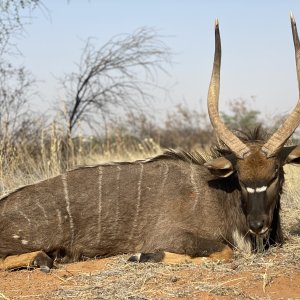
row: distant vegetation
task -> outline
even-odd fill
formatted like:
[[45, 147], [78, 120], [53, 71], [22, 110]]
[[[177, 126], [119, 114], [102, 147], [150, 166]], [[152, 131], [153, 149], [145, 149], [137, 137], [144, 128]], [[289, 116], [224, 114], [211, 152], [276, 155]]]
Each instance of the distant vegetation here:
[[[36, 81], [31, 73], [23, 66], [14, 66], [11, 62], [12, 55], [18, 55], [16, 39], [23, 31], [32, 10], [44, 7], [40, 0], [1, 0], [0, 5], [0, 173], [1, 191], [57, 174], [76, 165], [94, 163], [106, 160], [131, 160], [150, 156], [158, 153], [163, 148], [181, 148], [187, 150], [205, 149], [209, 147], [215, 138], [206, 112], [193, 111], [186, 105], [178, 105], [169, 111], [163, 120], [159, 122], [145, 110], [140, 108], [146, 106], [154, 97], [152, 93], [154, 88], [163, 88], [156, 85], [155, 80], [157, 72], [165, 72], [165, 68], [171, 61], [171, 51], [163, 42], [160, 37], [154, 30], [142, 27], [131, 34], [114, 37], [100, 48], [94, 46], [91, 39], [88, 39], [78, 63], [78, 69], [62, 78], [59, 83], [63, 85], [65, 96], [63, 103], [52, 102], [58, 114], [52, 118], [30, 112], [31, 96], [37, 93]], [[227, 126], [235, 130], [252, 129], [261, 123], [260, 112], [249, 108], [245, 99], [231, 100], [229, 113], [222, 113], [222, 117]], [[269, 122], [272, 126], [264, 124], [260, 125], [271, 132], [278, 122]], [[283, 119], [278, 116], [277, 121]]]

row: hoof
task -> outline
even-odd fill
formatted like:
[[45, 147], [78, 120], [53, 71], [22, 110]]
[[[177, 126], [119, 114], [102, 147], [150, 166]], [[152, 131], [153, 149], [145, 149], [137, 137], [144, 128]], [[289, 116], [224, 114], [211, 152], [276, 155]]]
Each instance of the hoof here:
[[148, 262], [162, 262], [165, 255], [164, 252], [160, 251], [161, 252], [149, 253], [139, 253], [132, 256], [127, 260], [130, 262], [137, 262], [141, 263]]
[[44, 273], [49, 273], [50, 272], [50, 268], [47, 266], [41, 266], [39, 270]]
[[[41, 251], [40, 250], [34, 259], [33, 262], [33, 266], [38, 267], [40, 267], [41, 271], [46, 272], [46, 273], [50, 271], [50, 270], [53, 266], [53, 261], [45, 252]], [[47, 270], [49, 271], [46, 271]]]

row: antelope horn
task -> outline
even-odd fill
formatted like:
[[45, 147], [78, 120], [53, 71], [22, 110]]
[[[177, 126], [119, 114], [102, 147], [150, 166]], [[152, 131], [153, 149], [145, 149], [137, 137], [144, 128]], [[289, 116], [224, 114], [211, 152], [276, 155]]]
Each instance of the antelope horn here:
[[208, 112], [210, 119], [212, 125], [215, 131], [218, 136], [233, 153], [239, 158], [244, 158], [250, 151], [246, 144], [245, 144], [228, 129], [220, 118], [219, 113], [218, 106], [220, 86], [220, 76], [221, 54], [221, 42], [219, 28], [219, 23], [217, 18], [215, 24], [215, 50], [213, 68], [208, 94]]
[[[298, 99], [297, 105], [281, 126], [269, 139], [263, 146], [260, 150], [268, 157], [274, 156], [278, 151], [285, 143], [288, 139], [291, 136], [298, 126], [300, 122], [300, 99]], [[300, 44], [295, 20], [292, 12], [290, 15], [292, 32], [295, 51], [296, 65], [298, 83], [299, 97], [300, 95]]]

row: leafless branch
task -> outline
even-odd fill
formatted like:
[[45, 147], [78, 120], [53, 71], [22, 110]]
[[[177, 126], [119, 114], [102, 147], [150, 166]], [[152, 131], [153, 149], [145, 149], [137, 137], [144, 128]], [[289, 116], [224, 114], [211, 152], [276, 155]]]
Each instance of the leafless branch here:
[[12, 67], [9, 63], [0, 62], [0, 132], [1, 139], [7, 137], [16, 139], [20, 131], [23, 131], [24, 127], [24, 120], [31, 118], [24, 117], [28, 112], [28, 108], [29, 100], [32, 95], [32, 92], [35, 81], [25, 69], [24, 67], [16, 68]]
[[24, 23], [28, 22], [30, 18], [30, 14], [35, 8], [40, 7], [44, 7], [41, 0], [1, 0], [0, 3], [0, 58], [5, 54], [12, 51], [13, 45], [12, 40], [19, 34], [23, 31], [23, 27]]
[[61, 80], [65, 93], [65, 97], [67, 106], [68, 128], [70, 134], [79, 120], [84, 121], [90, 121], [91, 115], [99, 112], [104, 113], [111, 113], [118, 108], [122, 108], [126, 110], [139, 107], [142, 103], [146, 103], [152, 97], [152, 93], [148, 92], [150, 85], [152, 89], [159, 70], [160, 71], [166, 72], [165, 65], [170, 62], [170, 58], [171, 54], [170, 50], [162, 41], [155, 30], [148, 28], [141, 28], [130, 34], [123, 34], [116, 36], [111, 39], [99, 49], [96, 49], [90, 38], [86, 41], [78, 67], [78, 71], [67, 75]]

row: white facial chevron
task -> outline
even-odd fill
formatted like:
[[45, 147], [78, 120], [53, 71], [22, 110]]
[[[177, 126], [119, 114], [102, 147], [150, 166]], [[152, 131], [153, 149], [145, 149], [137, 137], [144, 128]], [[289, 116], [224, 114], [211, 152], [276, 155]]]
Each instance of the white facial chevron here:
[[258, 187], [254, 189], [255, 188], [246, 187], [246, 189], [248, 192], [249, 193], [258, 193], [266, 191], [267, 187], [268, 186], [260, 186], [262, 187]]

